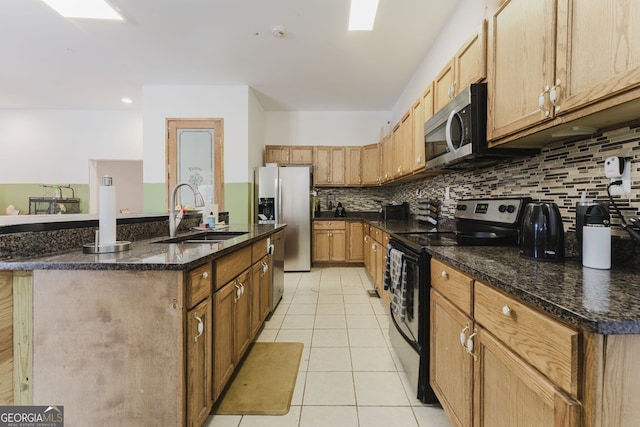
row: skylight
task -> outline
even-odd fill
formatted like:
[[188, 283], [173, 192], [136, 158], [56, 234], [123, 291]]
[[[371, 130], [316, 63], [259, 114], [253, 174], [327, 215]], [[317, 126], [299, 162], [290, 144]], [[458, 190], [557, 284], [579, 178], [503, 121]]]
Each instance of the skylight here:
[[41, 0], [65, 18], [82, 18], [93, 19], [116, 20], [124, 20], [105, 0]]
[[372, 31], [378, 5], [378, 0], [351, 0], [350, 17], [348, 31]]

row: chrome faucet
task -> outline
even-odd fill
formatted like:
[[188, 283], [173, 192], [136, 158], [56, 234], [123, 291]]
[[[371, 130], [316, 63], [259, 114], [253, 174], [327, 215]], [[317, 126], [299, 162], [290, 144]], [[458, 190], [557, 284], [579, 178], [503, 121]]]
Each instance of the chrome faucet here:
[[181, 182], [176, 185], [171, 191], [169, 202], [170, 203], [169, 216], [169, 231], [170, 237], [175, 237], [176, 228], [179, 224], [182, 217], [176, 218], [177, 212], [175, 208], [176, 204], [176, 198], [177, 190], [182, 186], [188, 186], [193, 191], [195, 198], [195, 207], [201, 207], [205, 205], [204, 199], [199, 191], [191, 184], [187, 182]]

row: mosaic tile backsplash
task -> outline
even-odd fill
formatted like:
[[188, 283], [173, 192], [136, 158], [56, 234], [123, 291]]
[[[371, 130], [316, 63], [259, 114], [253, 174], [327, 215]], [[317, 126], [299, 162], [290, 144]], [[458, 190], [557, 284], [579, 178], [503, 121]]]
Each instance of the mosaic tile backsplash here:
[[[580, 199], [582, 191], [587, 191], [587, 201], [608, 202], [606, 187], [610, 180], [604, 176], [604, 160], [611, 156], [622, 156], [631, 159], [631, 195], [613, 197], [626, 218], [639, 216], [640, 209], [640, 125], [609, 131], [581, 141], [551, 144], [543, 148], [540, 154], [529, 158], [511, 160], [483, 169], [461, 172], [455, 171], [438, 176], [388, 187], [368, 188], [335, 188], [318, 190], [322, 210], [326, 210], [327, 196], [333, 195], [336, 201], [341, 201], [346, 209], [365, 211], [379, 209], [379, 203], [375, 200], [382, 200], [384, 204], [392, 201], [409, 202], [412, 215], [417, 211], [416, 195], [419, 189], [424, 197], [441, 200], [441, 218], [452, 219], [457, 199], [472, 198], [529, 196], [535, 200], [558, 203], [561, 211], [566, 231], [575, 231], [575, 205]], [[612, 235], [627, 236], [621, 228], [618, 216], [612, 213]], [[449, 186], [450, 200], [444, 200], [445, 190]]]

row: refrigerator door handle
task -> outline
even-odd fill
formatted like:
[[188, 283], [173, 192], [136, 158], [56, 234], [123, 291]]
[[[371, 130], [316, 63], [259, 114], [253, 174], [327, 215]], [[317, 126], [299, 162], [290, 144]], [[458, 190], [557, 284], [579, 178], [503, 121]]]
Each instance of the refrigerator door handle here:
[[282, 179], [279, 174], [276, 181], [276, 195], [277, 193], [276, 202], [277, 205], [275, 219], [277, 224], [284, 223], [283, 214], [282, 191]]

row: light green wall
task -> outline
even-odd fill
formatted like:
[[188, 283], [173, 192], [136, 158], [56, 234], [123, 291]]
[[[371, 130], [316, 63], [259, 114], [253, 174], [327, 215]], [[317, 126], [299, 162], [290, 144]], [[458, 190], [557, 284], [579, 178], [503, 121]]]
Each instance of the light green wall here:
[[[252, 215], [253, 183], [230, 183], [224, 185], [224, 198], [225, 196], [224, 211], [229, 211], [230, 221], [231, 224], [246, 224], [251, 223]], [[165, 183], [144, 183], [144, 211], [149, 213], [156, 212], [163, 212], [165, 209]]]
[[[27, 214], [29, 211], [29, 197], [53, 197], [53, 188], [43, 188], [41, 184], [0, 184], [0, 215], [4, 215], [7, 206], [12, 205], [17, 209], [19, 209], [21, 214]], [[80, 199], [80, 205], [81, 213], [89, 213], [89, 184], [71, 184], [74, 197]], [[63, 189], [62, 192], [63, 197], [68, 198], [72, 198], [72, 192], [68, 189]]]

